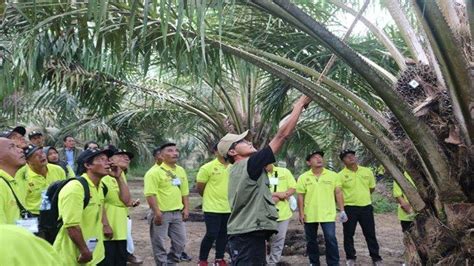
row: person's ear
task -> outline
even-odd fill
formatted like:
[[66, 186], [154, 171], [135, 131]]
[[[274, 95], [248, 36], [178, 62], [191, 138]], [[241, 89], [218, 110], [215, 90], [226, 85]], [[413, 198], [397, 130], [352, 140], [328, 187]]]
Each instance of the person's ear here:
[[231, 156], [234, 156], [238, 154], [235, 149], [230, 149], [227, 154]]
[[310, 161], [306, 161], [306, 163], [308, 166], [312, 166], [311, 165]]

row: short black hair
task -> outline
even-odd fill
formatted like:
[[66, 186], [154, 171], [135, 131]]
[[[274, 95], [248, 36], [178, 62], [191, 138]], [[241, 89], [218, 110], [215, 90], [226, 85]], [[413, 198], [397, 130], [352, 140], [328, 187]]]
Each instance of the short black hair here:
[[153, 149], [152, 153], [153, 157], [156, 157], [157, 154], [161, 152], [160, 147], [157, 147]]
[[159, 147], [160, 151], [161, 151], [166, 148], [168, 147], [175, 146], [176, 146], [176, 143], [171, 142], [167, 142], [165, 143], [164, 143]]
[[212, 146], [212, 150], [210, 151], [214, 152], [218, 151], [218, 142], [217, 142]]
[[63, 142], [66, 142], [67, 138], [72, 137], [70, 138], [75, 138], [71, 135], [67, 135], [63, 138]]

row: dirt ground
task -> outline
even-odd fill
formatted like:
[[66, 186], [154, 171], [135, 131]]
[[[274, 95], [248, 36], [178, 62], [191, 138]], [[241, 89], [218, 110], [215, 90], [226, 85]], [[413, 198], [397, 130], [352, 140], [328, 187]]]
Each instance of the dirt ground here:
[[[385, 265], [401, 265], [403, 262], [403, 254], [404, 248], [402, 240], [403, 236], [396, 214], [376, 214], [375, 220], [377, 236], [380, 247], [380, 252]], [[140, 198], [142, 204], [135, 208], [129, 210], [133, 221], [133, 226], [132, 233], [135, 245], [135, 254], [144, 259], [144, 265], [154, 265], [149, 234], [149, 226], [145, 219], [148, 208], [143, 195], [143, 180], [131, 180], [129, 183], [133, 197]], [[303, 253], [305, 243], [302, 225], [298, 223], [296, 213], [290, 222], [289, 231], [293, 231], [291, 237], [287, 233], [287, 241], [283, 254], [288, 253], [297, 253], [296, 255], [286, 256], [282, 256], [282, 262], [287, 265], [309, 265], [308, 259]], [[179, 265], [197, 265], [200, 244], [201, 240], [205, 233], [205, 226], [203, 222], [194, 222], [186, 221], [187, 237], [188, 241], [185, 250], [190, 255], [193, 257], [193, 261], [188, 263], [182, 263]], [[371, 265], [371, 261], [362, 232], [358, 226], [354, 240], [357, 253], [357, 265]], [[336, 228], [342, 266], [345, 262], [345, 254], [343, 248], [343, 243], [342, 226], [338, 222]], [[200, 204], [200, 197], [196, 194], [190, 194], [191, 207], [196, 206]], [[214, 260], [214, 250], [211, 251], [209, 258], [210, 262]], [[320, 259], [322, 265], [326, 265], [324, 255]], [[288, 242], [291, 242], [288, 247]]]

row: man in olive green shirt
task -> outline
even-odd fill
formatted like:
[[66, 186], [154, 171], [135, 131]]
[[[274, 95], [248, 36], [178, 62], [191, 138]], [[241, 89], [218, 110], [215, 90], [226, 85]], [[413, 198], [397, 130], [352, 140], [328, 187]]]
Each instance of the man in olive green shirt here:
[[356, 256], [356, 252], [353, 239], [358, 222], [361, 227], [366, 240], [370, 255], [374, 265], [380, 265], [382, 260], [379, 254], [379, 246], [376, 237], [373, 209], [371, 202], [371, 194], [375, 188], [375, 177], [369, 168], [358, 165], [357, 159], [353, 150], [342, 150], [339, 156], [346, 167], [339, 172], [339, 176], [343, 191], [345, 210], [349, 220], [343, 224], [344, 242], [344, 248], [346, 255], [347, 265], [355, 265]]
[[200, 168], [196, 179], [198, 192], [203, 198], [203, 204], [204, 218], [206, 226], [206, 233], [201, 242], [199, 260], [199, 266], [208, 266], [207, 258], [215, 240], [216, 253], [214, 265], [219, 266], [227, 265], [224, 259], [224, 254], [227, 243], [227, 223], [230, 212], [230, 208], [228, 200], [228, 172], [227, 170], [228, 164], [222, 156], [217, 153], [217, 143], [212, 150], [216, 157], [215, 159], [207, 163]]
[[274, 154], [278, 152], [286, 140], [290, 137], [305, 106], [309, 104], [310, 100], [307, 96], [302, 96], [296, 102], [291, 113], [282, 123], [275, 136], [266, 147], [259, 151], [256, 150], [251, 142], [247, 140], [249, 134], [248, 130], [238, 135], [229, 133], [222, 138], [218, 145], [218, 152], [232, 164], [229, 170], [229, 185], [228, 194], [231, 211], [227, 227], [229, 236], [229, 247], [232, 261], [232, 265], [261, 265], [266, 263], [266, 242], [272, 234], [276, 233], [278, 214], [275, 205], [279, 199], [273, 198], [268, 188], [269, 180], [264, 168], [275, 161]]

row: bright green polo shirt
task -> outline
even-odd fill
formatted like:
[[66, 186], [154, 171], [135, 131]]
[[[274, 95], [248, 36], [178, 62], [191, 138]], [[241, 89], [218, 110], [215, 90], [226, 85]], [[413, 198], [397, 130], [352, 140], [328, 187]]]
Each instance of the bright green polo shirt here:
[[20, 168], [18, 170], [15, 174], [14, 178], [18, 184], [17, 185], [17, 189], [15, 192], [17, 196], [20, 200], [23, 205], [25, 205], [26, 191], [26, 185], [27, 187], [26, 180], [26, 174], [28, 167], [27, 163]]
[[324, 168], [320, 176], [318, 177], [313, 173], [311, 169], [302, 174], [299, 178], [297, 184], [297, 194], [304, 194], [304, 206], [305, 222], [307, 223], [322, 222], [334, 222], [336, 219], [336, 206], [335, 191], [336, 187], [341, 187], [337, 173]]
[[[128, 207], [120, 200], [120, 189], [117, 181], [115, 177], [109, 176], [104, 176], [101, 181], [107, 188], [107, 193], [105, 196], [105, 205], [106, 213], [108, 220], [113, 232], [113, 238], [109, 240], [127, 240]], [[122, 173], [122, 178], [126, 181], [126, 177], [124, 173]]]
[[199, 170], [196, 180], [198, 182], [206, 184], [204, 191], [203, 198], [203, 212], [222, 213], [230, 213], [230, 208], [228, 200], [228, 188], [229, 174], [227, 170], [227, 166], [223, 164], [216, 158], [202, 166]]
[[[410, 215], [408, 214], [402, 209], [400, 204], [398, 204], [398, 209], [397, 211], [399, 220], [404, 221], [414, 221], [415, 216], [414, 215]], [[403, 197], [404, 200], [408, 202], [407, 198], [396, 181], [394, 179], [393, 186], [393, 195], [395, 198], [399, 197]], [[407, 180], [416, 188], [416, 186], [413, 181], [409, 174], [406, 172], [404, 172], [404, 175]]]
[[90, 201], [86, 208], [83, 208], [84, 193], [84, 189], [79, 181], [71, 181], [62, 188], [59, 194], [58, 203], [59, 215], [63, 221], [63, 225], [60, 229], [53, 246], [56, 251], [60, 254], [63, 260], [66, 265], [78, 265], [77, 260], [80, 253], [76, 246], [67, 233], [67, 228], [75, 226], [80, 226], [85, 243], [91, 239], [99, 239], [93, 253], [93, 259], [85, 265], [95, 265], [103, 260], [105, 256], [103, 241], [102, 210], [104, 202], [103, 188], [100, 182], [97, 188], [85, 173], [83, 176], [88, 182], [90, 191]]
[[[296, 189], [296, 182], [294, 177], [291, 172], [287, 169], [282, 167], [278, 167], [274, 166], [272, 172], [267, 173], [269, 178], [274, 178], [276, 172], [278, 177], [278, 185], [270, 185], [270, 190], [273, 194], [273, 192], [285, 192], [290, 188]], [[292, 212], [289, 203], [288, 199], [283, 201], [279, 201], [276, 205], [278, 211], [279, 217], [277, 221], [284, 221], [292, 217]]]
[[48, 242], [40, 238], [23, 228], [15, 225], [0, 225], [0, 246], [2, 247], [0, 250], [0, 265], [33, 265], [52, 266], [63, 265], [61, 262], [61, 258], [59, 255]]
[[42, 200], [41, 195], [43, 191], [47, 190], [49, 185], [54, 182], [60, 180], [66, 179], [66, 175], [63, 169], [59, 166], [52, 164], [47, 164], [48, 171], [46, 177], [34, 172], [29, 165], [26, 169], [26, 191], [25, 208], [34, 214], [39, 214], [39, 210]]
[[[155, 165], [144, 175], [144, 196], [156, 196], [158, 206], [161, 211], [174, 211], [183, 209], [182, 197], [189, 195], [189, 188], [187, 176], [185, 170], [181, 167], [177, 165], [173, 168], [163, 163], [159, 166]], [[179, 178], [181, 185], [173, 185], [173, 181], [174, 177]]]
[[368, 167], [358, 166], [357, 171], [352, 171], [347, 168], [346, 167], [339, 172], [339, 176], [342, 187], [344, 198], [344, 202], [345, 206], [366, 206], [371, 204], [371, 196], [370, 189], [375, 188], [375, 178], [372, 172]]
[[11, 190], [4, 180], [5, 179], [12, 187], [15, 192], [21, 189], [19, 183], [11, 176], [6, 172], [0, 169], [0, 178], [4, 178], [0, 180], [0, 224], [15, 224], [15, 221], [20, 218], [20, 210], [17, 205], [17, 203]]

